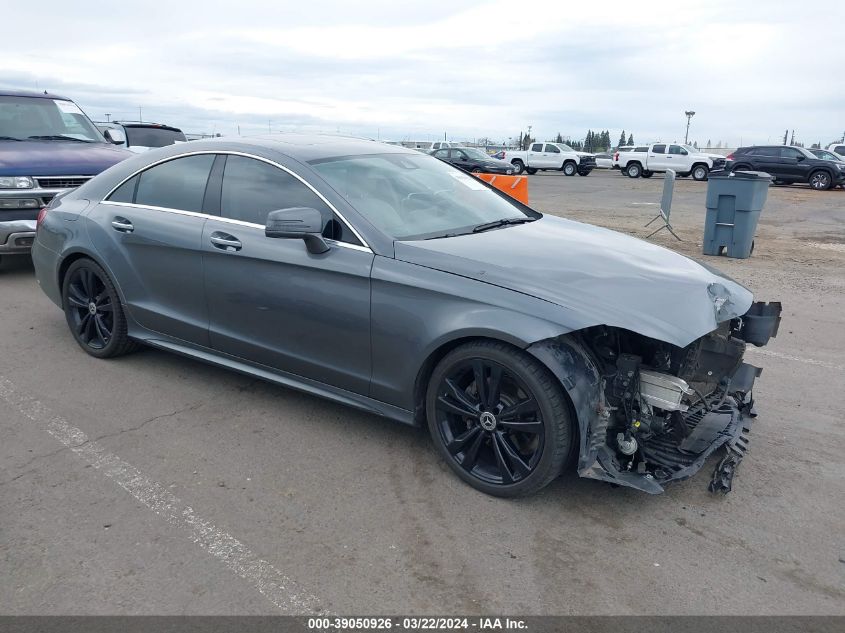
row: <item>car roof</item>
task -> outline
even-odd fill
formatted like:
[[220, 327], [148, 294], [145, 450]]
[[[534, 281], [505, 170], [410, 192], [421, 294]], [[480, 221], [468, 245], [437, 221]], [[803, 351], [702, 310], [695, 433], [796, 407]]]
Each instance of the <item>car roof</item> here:
[[301, 161], [306, 162], [334, 157], [381, 154], [402, 154], [418, 156], [419, 152], [414, 149], [382, 143], [378, 141], [346, 136], [315, 134], [282, 133], [278, 134], [243, 137], [223, 137], [191, 142], [191, 147], [202, 145], [207, 150], [226, 150], [228, 145], [240, 147], [249, 146], [275, 151]]
[[39, 98], [58, 100], [70, 100], [69, 98], [44, 91], [40, 92], [35, 91], [15, 90], [0, 89], [0, 96], [26, 97]]

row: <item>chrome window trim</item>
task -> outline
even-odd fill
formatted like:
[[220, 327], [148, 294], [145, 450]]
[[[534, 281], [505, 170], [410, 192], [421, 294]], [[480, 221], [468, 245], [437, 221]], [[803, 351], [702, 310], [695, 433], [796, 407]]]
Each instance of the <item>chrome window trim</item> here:
[[230, 150], [199, 150], [166, 157], [140, 168], [122, 180], [105, 195], [100, 202], [104, 203], [165, 211], [207, 217], [247, 226], [257, 226], [263, 229], [262, 225], [255, 224], [213, 215], [168, 208], [145, 205], [137, 205], [133, 203], [112, 202], [107, 199], [123, 184], [148, 169], [169, 161], [195, 155], [235, 155], [262, 161], [284, 171], [302, 183], [327, 205], [357, 238], [363, 246], [328, 240], [327, 241], [372, 252], [367, 242], [352, 225], [327, 198], [305, 179], [286, 167], [270, 159], [240, 151]]
[[[129, 208], [160, 211], [180, 215], [214, 220], [230, 224], [242, 226], [257, 229], [264, 231], [265, 225], [227, 218], [220, 216], [177, 209], [113, 201], [103, 200], [98, 204]], [[369, 247], [347, 243], [328, 238], [324, 238], [328, 244], [372, 254], [374, 253]]]

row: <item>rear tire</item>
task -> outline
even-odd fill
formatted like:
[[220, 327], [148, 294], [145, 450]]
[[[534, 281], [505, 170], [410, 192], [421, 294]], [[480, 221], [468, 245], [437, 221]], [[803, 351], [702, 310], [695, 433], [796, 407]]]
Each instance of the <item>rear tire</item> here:
[[86, 353], [97, 358], [109, 358], [123, 355], [135, 350], [139, 344], [129, 338], [127, 332], [127, 321], [116, 288], [102, 267], [90, 259], [84, 258], [72, 263], [66, 272], [62, 286], [62, 304], [68, 325], [75, 340]]
[[570, 177], [575, 175], [577, 171], [577, 167], [574, 162], [568, 161], [562, 166], [562, 170], [565, 175]]
[[641, 176], [643, 172], [641, 165], [638, 163], [632, 163], [627, 166], [626, 175], [631, 178], [637, 178]]
[[471, 173], [477, 174], [482, 173], [482, 171], [481, 169], [476, 167], [471, 170]]
[[485, 340], [464, 344], [446, 355], [437, 365], [429, 381], [426, 398], [426, 413], [429, 429], [437, 451], [459, 478], [478, 490], [498, 497], [513, 497], [531, 494], [543, 488], [561, 473], [573, 445], [573, 434], [568, 402], [559, 382], [540, 362], [526, 352], [498, 341]]

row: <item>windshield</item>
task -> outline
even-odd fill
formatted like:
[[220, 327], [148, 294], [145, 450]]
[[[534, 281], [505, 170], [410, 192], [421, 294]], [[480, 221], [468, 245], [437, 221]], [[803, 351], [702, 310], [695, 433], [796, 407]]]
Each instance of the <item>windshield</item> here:
[[0, 137], [22, 140], [34, 139], [49, 141], [71, 140], [89, 142], [104, 142], [103, 138], [94, 126], [76, 104], [70, 101], [37, 97], [0, 96]]
[[480, 150], [476, 148], [461, 148], [468, 156], [477, 160], [490, 160], [491, 156]]
[[124, 126], [129, 146], [158, 147], [162, 147], [175, 144], [176, 141], [186, 141], [185, 135], [180, 131], [158, 127], [144, 127]]
[[315, 170], [362, 215], [380, 230], [398, 240], [442, 237], [471, 232], [477, 225], [504, 219], [532, 219], [536, 217], [525, 212], [471, 176], [439, 160], [427, 155], [381, 154], [321, 159], [311, 163]]

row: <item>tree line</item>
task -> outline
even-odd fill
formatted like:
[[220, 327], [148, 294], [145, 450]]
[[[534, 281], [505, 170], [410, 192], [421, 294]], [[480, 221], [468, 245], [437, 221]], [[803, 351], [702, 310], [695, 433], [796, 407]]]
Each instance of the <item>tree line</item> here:
[[[615, 147], [625, 145], [634, 145], [634, 138], [632, 133], [627, 136], [624, 130], [622, 132], [616, 145], [612, 145], [610, 134], [608, 130], [600, 131], [594, 131], [590, 129], [587, 133], [583, 140], [574, 140], [570, 137], [564, 136], [559, 132], [556, 136], [554, 142], [568, 145], [578, 151], [583, 151], [592, 153], [605, 152]], [[531, 144], [538, 140], [523, 132], [520, 132], [518, 139], [518, 146], [527, 151]]]

